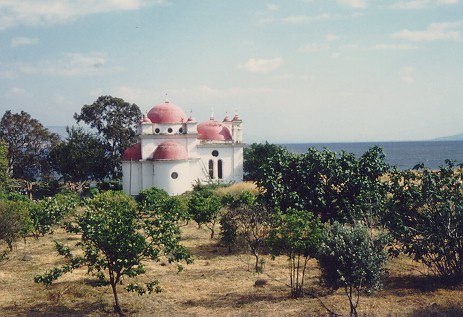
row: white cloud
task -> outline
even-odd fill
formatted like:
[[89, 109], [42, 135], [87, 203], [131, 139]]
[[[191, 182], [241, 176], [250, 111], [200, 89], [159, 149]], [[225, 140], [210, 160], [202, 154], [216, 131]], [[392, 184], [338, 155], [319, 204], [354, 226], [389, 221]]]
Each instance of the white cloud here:
[[438, 4], [449, 5], [457, 4], [461, 1], [459, 0], [437, 0], [437, 2]]
[[258, 59], [252, 58], [250, 59], [244, 64], [239, 65], [239, 68], [244, 69], [250, 72], [256, 73], [260, 72], [261, 73], [265, 73], [270, 72], [275, 70], [282, 65], [283, 61], [284, 60], [280, 57], [276, 57], [278, 58], [268, 59]]
[[19, 37], [16, 37], [11, 40], [10, 45], [12, 47], [23, 46], [30, 45], [34, 45], [38, 44], [39, 40], [38, 38]]
[[6, 97], [15, 97], [24, 95], [26, 92], [26, 90], [22, 88], [17, 87], [13, 87], [9, 89], [8, 89], [5, 94]]
[[413, 67], [409, 66], [404, 68], [403, 67], [401, 74], [400, 79], [402, 82], [410, 84], [414, 82], [415, 80], [413, 75], [414, 75], [415, 70]]
[[330, 33], [331, 34], [326, 34], [325, 37], [325, 41], [331, 42], [339, 40], [341, 37], [339, 35]]
[[102, 0], [86, 1], [64, 0], [20, 0], [2, 0], [0, 3], [0, 31], [18, 25], [45, 25], [65, 23], [71, 22], [81, 17], [88, 15], [108, 12], [134, 10], [147, 6], [165, 4], [169, 0]]
[[338, 3], [342, 5], [347, 6], [354, 8], [358, 8], [362, 9], [367, 7], [367, 0], [338, 0]]
[[461, 29], [463, 25], [462, 20], [457, 22], [434, 23], [428, 26], [426, 30], [420, 31], [411, 31], [407, 29], [397, 32], [392, 34], [392, 37], [402, 39], [414, 41], [425, 41], [448, 40], [460, 40], [460, 33], [459, 29]]
[[373, 49], [380, 50], [406, 50], [415, 49], [418, 47], [406, 44], [388, 44], [380, 43], [382, 44], [377, 44], [373, 46]]
[[301, 51], [308, 53], [311, 53], [320, 51], [329, 48], [329, 46], [325, 44], [315, 43], [309, 43], [307, 44], [306, 44], [301, 47]]
[[433, 0], [435, 1], [427, 0], [401, 0], [396, 2], [391, 5], [391, 8], [396, 9], [421, 9], [428, 8], [433, 6], [448, 5], [452, 5], [457, 4], [461, 1], [459, 0]]
[[391, 8], [396, 9], [421, 9], [427, 7], [430, 3], [430, 1], [428, 0], [415, 0], [407, 1], [401, 0], [391, 5]]
[[275, 4], [270, 3], [266, 5], [267, 9], [267, 10], [272, 11], [277, 11], [279, 8], [279, 6]]
[[289, 16], [282, 19], [283, 24], [284, 23], [291, 24], [299, 24], [314, 21], [320, 21], [327, 20], [330, 18], [330, 14], [326, 13], [325, 13], [315, 16], [300, 15], [294, 16]]
[[53, 76], [61, 76], [68, 77], [98, 75], [118, 72], [120, 69], [116, 67], [106, 67], [107, 59], [106, 54], [100, 53], [95, 53], [86, 54], [78, 53], [69, 53], [60, 59], [51, 61], [49, 60], [44, 60], [33, 64], [19, 63], [13, 64], [3, 68], [13, 75], [8, 77], [16, 77], [21, 74], [31, 75], [42, 74]]

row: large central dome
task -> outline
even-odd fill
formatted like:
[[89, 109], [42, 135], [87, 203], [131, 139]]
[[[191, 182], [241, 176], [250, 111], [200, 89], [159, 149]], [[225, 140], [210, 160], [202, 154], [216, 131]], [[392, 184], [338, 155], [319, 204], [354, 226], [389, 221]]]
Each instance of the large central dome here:
[[152, 123], [180, 123], [186, 120], [187, 118], [185, 114], [181, 108], [174, 104], [170, 103], [167, 101], [162, 104], [154, 106], [147, 114], [148, 118], [150, 119]]

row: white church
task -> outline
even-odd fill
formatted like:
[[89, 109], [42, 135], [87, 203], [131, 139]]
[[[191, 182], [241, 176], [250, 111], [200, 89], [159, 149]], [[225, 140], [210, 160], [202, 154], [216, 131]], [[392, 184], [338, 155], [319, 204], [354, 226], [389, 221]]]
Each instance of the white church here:
[[127, 194], [136, 195], [141, 191], [153, 187], [164, 189], [171, 195], [178, 195], [192, 189], [193, 185], [197, 183], [228, 183], [239, 182], [243, 180], [243, 154], [242, 121], [237, 114], [231, 120], [227, 114], [221, 122], [215, 120], [212, 114], [208, 121], [198, 123], [191, 115], [187, 117], [182, 109], [166, 100], [164, 103], [155, 106], [138, 122], [137, 133], [137, 143], [125, 150], [122, 157], [123, 189]]

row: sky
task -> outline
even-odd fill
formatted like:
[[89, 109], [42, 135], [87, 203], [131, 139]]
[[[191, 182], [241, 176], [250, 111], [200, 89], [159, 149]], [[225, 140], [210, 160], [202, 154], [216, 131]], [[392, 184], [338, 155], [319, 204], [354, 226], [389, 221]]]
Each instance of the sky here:
[[248, 143], [267, 141], [273, 143], [306, 142], [346, 142], [424, 140], [463, 133], [463, 0], [280, 0], [274, 1], [240, 0], [0, 0], [0, 116], [9, 109], [14, 113], [25, 111], [46, 126], [75, 126], [74, 114], [87, 104], [92, 104], [99, 96], [110, 95], [138, 105], [144, 113], [167, 99], [201, 122], [208, 120], [211, 114], [218, 120], [238, 113], [243, 121], [244, 140]]

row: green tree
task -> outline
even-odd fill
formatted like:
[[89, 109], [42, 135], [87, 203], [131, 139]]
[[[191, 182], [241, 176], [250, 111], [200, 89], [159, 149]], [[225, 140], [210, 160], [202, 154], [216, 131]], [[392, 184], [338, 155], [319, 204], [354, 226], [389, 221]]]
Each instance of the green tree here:
[[396, 252], [401, 251], [413, 257], [414, 261], [423, 262], [435, 275], [460, 280], [463, 276], [463, 194], [462, 189], [463, 169], [456, 169], [452, 161], [447, 161], [445, 166], [436, 171], [426, 169], [419, 171], [397, 171], [391, 175], [391, 195], [389, 207], [383, 218], [383, 222], [398, 242]]
[[73, 127], [66, 127], [68, 135], [66, 139], [53, 147], [49, 155], [49, 159], [52, 166], [55, 171], [62, 175], [65, 182], [87, 183], [93, 180], [97, 181], [102, 180], [111, 173], [107, 164], [109, 154], [105, 147], [106, 143], [99, 137], [89, 132], [87, 132], [81, 127], [77, 128]]
[[8, 145], [8, 159], [9, 173], [11, 177], [35, 182], [38, 178], [45, 179], [50, 178], [51, 170], [47, 160], [47, 155], [52, 146], [58, 142], [59, 137], [56, 133], [51, 133], [37, 120], [33, 118], [27, 113], [23, 111], [14, 115], [9, 109], [3, 116], [0, 122], [0, 139], [3, 139]]
[[136, 129], [136, 125], [141, 116], [141, 111], [137, 105], [126, 102], [122, 99], [110, 96], [100, 96], [92, 105], [84, 105], [81, 110], [80, 114], [75, 113], [74, 118], [78, 123], [83, 122], [95, 129], [98, 133], [107, 143], [110, 155], [108, 157], [108, 165], [111, 170], [113, 179], [121, 177], [121, 166], [120, 162], [123, 152], [131, 145], [135, 142]]
[[0, 199], [0, 239], [6, 242], [10, 252], [13, 250], [13, 244], [15, 240], [22, 236], [25, 236], [29, 230], [30, 220], [28, 210], [28, 203], [23, 201], [15, 201], [4, 199]]
[[381, 280], [385, 273], [385, 265], [387, 261], [387, 253], [385, 247], [389, 240], [386, 235], [382, 234], [373, 237], [367, 227], [358, 222], [355, 226], [335, 222], [331, 227], [324, 239], [319, 251], [318, 258], [323, 280], [328, 286], [334, 289], [343, 288], [349, 300], [351, 316], [358, 316], [357, 309], [361, 292], [365, 289], [371, 288], [376, 289], [381, 287]]
[[255, 182], [265, 181], [267, 175], [272, 168], [278, 169], [278, 158], [290, 154], [284, 147], [266, 142], [264, 143], [254, 143], [249, 146], [244, 148], [244, 161], [243, 165], [244, 175], [244, 179], [250, 181], [257, 181]]
[[267, 202], [283, 212], [290, 208], [301, 210], [309, 210], [324, 221], [331, 221], [335, 220], [353, 222], [357, 220], [367, 220], [372, 223], [376, 217], [375, 212], [383, 209], [387, 193], [387, 186], [381, 179], [382, 175], [388, 171], [389, 167], [385, 162], [385, 155], [379, 147], [373, 147], [358, 158], [350, 153], [342, 152], [338, 155], [334, 152], [327, 150], [320, 151], [310, 148], [303, 154], [296, 154], [282, 153], [268, 158], [268, 162], [262, 165], [264, 178], [256, 180]]
[[171, 220], [176, 223], [190, 219], [189, 218], [188, 204], [185, 197], [181, 196], [169, 196], [165, 190], [154, 187], [152, 188], [146, 189], [140, 192], [135, 198], [137, 202], [139, 210], [140, 210], [149, 215], [156, 216], [162, 215], [162, 216]]
[[77, 195], [73, 193], [60, 193], [52, 197], [47, 197], [40, 200], [37, 200], [30, 203], [30, 216], [32, 224], [32, 233], [35, 238], [37, 238], [53, 231], [53, 227], [61, 223], [65, 216], [74, 211], [77, 206], [79, 201]]
[[273, 216], [272, 211], [267, 209], [265, 205], [258, 201], [257, 197], [250, 192], [245, 191], [236, 198], [229, 199], [228, 205], [220, 220], [222, 229], [221, 228], [222, 235], [221, 240], [230, 246], [237, 240], [243, 240], [255, 258], [255, 272], [263, 272], [263, 262], [260, 256], [272, 226]]
[[219, 219], [220, 214], [220, 210], [222, 207], [222, 203], [221, 199], [213, 190], [206, 187], [196, 186], [188, 202], [188, 206], [190, 213], [191, 217], [199, 226], [204, 225], [210, 230], [211, 234], [211, 239], [213, 239], [215, 232], [215, 227]]
[[291, 295], [294, 299], [304, 296], [304, 279], [307, 267], [308, 261], [316, 256], [321, 244], [323, 235], [323, 226], [319, 219], [313, 217], [313, 214], [306, 211], [299, 211], [294, 209], [290, 209], [284, 214], [280, 214], [279, 218], [275, 221], [274, 227], [270, 233], [269, 239], [269, 243], [271, 250], [273, 256], [282, 255], [287, 255], [289, 260]]
[[7, 189], [9, 181], [8, 164], [8, 145], [4, 140], [0, 139], [0, 191], [5, 190]]
[[[121, 192], [108, 191], [94, 197], [87, 202], [84, 214], [77, 217], [76, 222], [67, 226], [69, 231], [81, 235], [81, 240], [78, 244], [83, 250], [83, 256], [74, 256], [70, 249], [58, 243], [57, 248], [58, 252], [67, 258], [69, 262], [61, 267], [53, 269], [35, 277], [35, 281], [48, 285], [65, 273], [73, 271], [76, 267], [87, 266], [88, 272], [97, 276], [100, 280], [108, 282], [111, 286], [115, 303], [115, 310], [119, 315], [123, 315], [118, 295], [117, 288], [123, 276], [131, 278], [145, 273], [144, 261], [148, 259], [158, 261], [167, 256], [168, 262], [191, 261], [186, 249], [180, 245], [180, 232], [176, 224], [161, 215], [154, 217], [138, 213], [135, 199]], [[136, 292], [140, 295], [160, 291], [158, 281], [153, 281], [143, 285], [130, 283], [125, 289]], [[179, 270], [183, 269], [179, 264]]]

